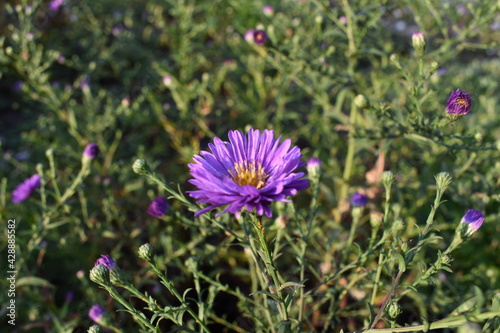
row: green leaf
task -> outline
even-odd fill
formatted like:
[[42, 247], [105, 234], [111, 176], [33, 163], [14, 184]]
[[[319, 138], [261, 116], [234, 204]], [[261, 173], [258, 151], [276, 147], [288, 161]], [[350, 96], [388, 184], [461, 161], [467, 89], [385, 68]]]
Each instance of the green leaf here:
[[275, 301], [279, 302], [280, 300], [278, 296], [269, 292], [265, 291], [257, 291], [250, 294], [250, 296], [251, 296], [255, 294], [263, 294], [274, 299]]
[[25, 286], [33, 286], [51, 288], [55, 288], [51, 283], [44, 279], [37, 277], [32, 276], [28, 277], [23, 277], [18, 279], [16, 283], [17, 288], [18, 287]]

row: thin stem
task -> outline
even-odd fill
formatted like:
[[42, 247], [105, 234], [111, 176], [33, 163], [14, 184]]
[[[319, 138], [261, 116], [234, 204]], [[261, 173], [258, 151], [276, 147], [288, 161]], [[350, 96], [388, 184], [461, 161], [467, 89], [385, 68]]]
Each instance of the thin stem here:
[[206, 332], [210, 332], [207, 326], [202, 322], [198, 316], [189, 306], [184, 300], [183, 298], [177, 291], [174, 287], [171, 281], [168, 280], [157, 266], [153, 259], [152, 261], [148, 261], [151, 266], [153, 270], [160, 278], [171, 294], [175, 296], [178, 300], [186, 309], [186, 310], [195, 320]]

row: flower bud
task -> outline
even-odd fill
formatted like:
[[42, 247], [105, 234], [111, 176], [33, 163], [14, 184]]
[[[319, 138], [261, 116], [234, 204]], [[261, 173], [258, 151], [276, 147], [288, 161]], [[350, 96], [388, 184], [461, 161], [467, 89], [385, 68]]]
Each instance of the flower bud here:
[[425, 51], [426, 44], [425, 39], [424, 33], [419, 32], [417, 33], [413, 33], [412, 38], [412, 43], [417, 55], [420, 57], [424, 55]]
[[109, 269], [105, 266], [101, 264], [98, 265], [91, 269], [90, 274], [90, 280], [96, 283], [101, 285], [106, 286], [110, 285], [110, 274]]
[[457, 227], [463, 239], [469, 238], [481, 227], [483, 223], [485, 218], [484, 214], [478, 211], [473, 209], [469, 209], [463, 217], [460, 222], [459, 226]]
[[133, 163], [132, 167], [133, 171], [138, 174], [142, 175], [150, 173], [150, 171], [149, 167], [146, 162], [142, 159], [138, 159]]
[[319, 159], [315, 157], [312, 157], [307, 161], [306, 168], [310, 176], [314, 176], [319, 175], [320, 169], [322, 164], [320, 160]]
[[441, 172], [435, 176], [437, 186], [440, 191], [444, 192], [451, 183], [452, 181], [452, 177], [446, 172]]
[[378, 211], [374, 211], [370, 213], [370, 224], [374, 229], [378, 229], [381, 224], [383, 220], [383, 213], [382, 213]]
[[390, 318], [395, 319], [402, 313], [402, 311], [401, 307], [397, 301], [392, 301], [387, 304], [386, 311]]
[[101, 333], [102, 331], [101, 327], [98, 325], [94, 325], [90, 327], [87, 332], [90, 333]]
[[352, 206], [357, 207], [361, 207], [366, 206], [366, 205], [368, 202], [368, 198], [366, 195], [356, 192], [351, 198], [351, 202]]
[[91, 160], [95, 158], [96, 158], [99, 153], [99, 149], [96, 143], [89, 143], [85, 148], [83, 154], [83, 159]]
[[153, 246], [148, 243], [144, 244], [139, 248], [138, 253], [139, 258], [140, 258], [148, 262], [152, 261], [153, 260], [154, 250]]
[[382, 174], [381, 180], [384, 186], [385, 188], [386, 186], [386, 190], [390, 189], [393, 185], [395, 181], [395, 179], [394, 174], [390, 171], [384, 171]]
[[367, 107], [368, 105], [368, 101], [364, 95], [362, 94], [358, 94], [354, 99], [354, 103], [356, 107], [360, 108], [358, 109], [363, 109]]

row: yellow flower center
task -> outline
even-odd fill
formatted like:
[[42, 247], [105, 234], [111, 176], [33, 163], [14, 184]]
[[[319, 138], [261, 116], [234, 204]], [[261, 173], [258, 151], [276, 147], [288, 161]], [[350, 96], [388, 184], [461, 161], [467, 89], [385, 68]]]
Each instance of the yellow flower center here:
[[465, 99], [461, 98], [458, 98], [455, 103], [461, 105], [459, 106], [463, 107], [468, 105], [468, 103]]
[[265, 172], [263, 166], [258, 162], [250, 162], [245, 161], [234, 164], [234, 170], [230, 170], [228, 171], [232, 178], [235, 183], [240, 186], [249, 185], [256, 187], [258, 190], [264, 187], [266, 179], [268, 176]]

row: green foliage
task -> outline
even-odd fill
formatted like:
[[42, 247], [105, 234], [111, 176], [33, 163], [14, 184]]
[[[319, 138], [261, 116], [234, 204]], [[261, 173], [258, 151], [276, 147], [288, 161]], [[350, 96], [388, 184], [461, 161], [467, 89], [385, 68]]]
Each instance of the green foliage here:
[[[0, 146], [4, 158], [0, 162], [0, 221], [15, 220], [16, 328], [31, 332], [99, 332], [87, 314], [93, 304], [102, 304], [108, 313], [99, 324], [114, 332], [167, 332], [173, 330], [192, 332], [345, 332], [349, 331], [392, 332], [467, 329], [472, 321], [484, 332], [498, 332], [500, 263], [498, 256], [500, 165], [500, 121], [498, 117], [500, 64], [499, 2], [492, 0], [466, 2], [398, 1], [275, 1], [272, 16], [262, 14], [263, 2], [183, 0], [67, 1], [54, 12], [47, 1], [12, 0], [0, 3]], [[270, 128], [300, 147], [305, 159], [314, 156], [322, 161], [321, 171], [310, 175], [312, 187], [293, 198], [293, 203], [273, 203], [273, 219], [256, 220], [251, 214], [192, 217], [199, 207], [185, 194], [191, 187], [187, 165], [215, 136], [226, 140], [229, 129]], [[471, 113], [455, 119], [446, 116], [446, 103], [450, 92], [458, 88], [473, 95]], [[485, 223], [470, 240], [459, 237], [459, 222], [469, 207], [486, 213]], [[11, 194], [17, 185], [36, 172], [42, 177], [42, 186], [21, 204], [11, 204]], [[165, 216], [157, 219], [147, 214], [148, 203], [158, 195], [169, 199], [170, 208]], [[110, 274], [102, 267], [88, 277], [97, 257], [109, 253], [121, 268]], [[270, 40], [261, 46], [243, 38], [248, 29], [264, 29]], [[371, 200], [366, 207], [350, 209], [349, 198], [355, 192], [365, 193]], [[84, 147], [92, 141], [100, 147], [100, 155], [92, 161], [81, 160]], [[0, 241], [1, 261], [8, 260], [8, 227]], [[424, 32], [425, 44], [412, 44], [413, 32]], [[6, 305], [12, 299], [3, 293], [0, 299]], [[2, 331], [13, 327], [2, 320]], [[9, 290], [9, 280], [0, 281]]]

